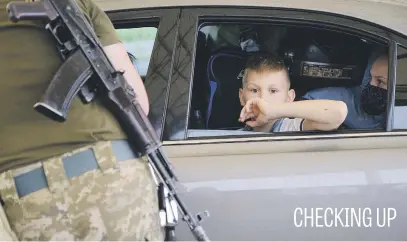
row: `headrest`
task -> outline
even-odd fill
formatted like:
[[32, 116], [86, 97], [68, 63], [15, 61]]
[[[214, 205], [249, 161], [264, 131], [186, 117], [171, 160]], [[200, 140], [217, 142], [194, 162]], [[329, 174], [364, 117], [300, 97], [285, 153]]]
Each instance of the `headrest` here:
[[[259, 55], [267, 55], [266, 53], [260, 52], [247, 52], [231, 50], [221, 50], [212, 55], [209, 60], [208, 67], [208, 75], [210, 80], [214, 81], [218, 83], [218, 85], [223, 85], [223, 83], [227, 83], [231, 84], [235, 86], [236, 83], [241, 83], [242, 76], [247, 60], [250, 56]], [[238, 80], [241, 82], [236, 82]]]
[[241, 78], [240, 74], [245, 67], [247, 56], [244, 52], [234, 51], [220, 51], [210, 57], [207, 69], [211, 93], [207, 113], [207, 127], [210, 129], [215, 129], [229, 127], [233, 126], [240, 127], [240, 123], [237, 122], [240, 111], [239, 93], [239, 89], [241, 86]]
[[238, 83], [238, 80], [241, 79], [240, 74], [244, 68], [248, 57], [246, 53], [237, 51], [225, 51], [223, 52], [219, 52], [211, 56], [209, 60], [208, 67], [208, 74], [211, 81], [214, 81], [221, 85], [224, 83]]
[[355, 37], [341, 34], [335, 35], [336, 34], [325, 35], [318, 31], [311, 34], [296, 31], [290, 33], [282, 43], [280, 51], [280, 55], [289, 57], [291, 63], [290, 76], [293, 86], [302, 89], [309, 89], [333, 86], [350, 87], [357, 86], [361, 84], [369, 53], [369, 46], [361, 40]]

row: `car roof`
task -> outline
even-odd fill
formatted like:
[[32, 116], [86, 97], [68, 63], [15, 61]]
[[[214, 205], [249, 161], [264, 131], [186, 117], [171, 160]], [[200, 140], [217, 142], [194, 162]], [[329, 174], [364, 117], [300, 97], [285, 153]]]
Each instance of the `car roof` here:
[[146, 1], [134, 0], [95, 0], [105, 11], [125, 9], [146, 8], [193, 6], [208, 6], [212, 7], [221, 6], [243, 6], [266, 7], [275, 7], [293, 9], [291, 8], [299, 9], [320, 11], [344, 15], [361, 19], [387, 27], [407, 36], [407, 0], [250, 0], [230, 0], [226, 1], [212, 0], [150, 0]]

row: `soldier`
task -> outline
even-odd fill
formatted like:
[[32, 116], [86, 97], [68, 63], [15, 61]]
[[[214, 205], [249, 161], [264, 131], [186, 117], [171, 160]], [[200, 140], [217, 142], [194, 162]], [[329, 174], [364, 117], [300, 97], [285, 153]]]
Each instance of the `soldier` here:
[[[6, 9], [9, 0], [0, 0], [0, 74], [0, 109], [2, 113], [0, 117], [0, 196], [2, 204], [0, 208], [0, 240], [164, 240], [164, 230], [160, 225], [156, 186], [147, 162], [131, 152], [126, 136], [111, 113], [96, 100], [89, 104], [84, 105], [78, 97], [74, 99], [68, 114], [68, 119], [63, 123], [55, 122], [34, 110], [33, 106], [42, 96], [56, 70], [62, 63], [53, 38], [40, 22], [21, 21], [17, 24], [9, 22]], [[76, 0], [81, 9], [92, 25], [104, 48], [105, 52], [116, 69], [125, 71], [124, 75], [137, 93], [139, 102], [147, 115], [150, 110], [147, 95], [141, 79], [131, 62], [108, 17], [92, 0]]]

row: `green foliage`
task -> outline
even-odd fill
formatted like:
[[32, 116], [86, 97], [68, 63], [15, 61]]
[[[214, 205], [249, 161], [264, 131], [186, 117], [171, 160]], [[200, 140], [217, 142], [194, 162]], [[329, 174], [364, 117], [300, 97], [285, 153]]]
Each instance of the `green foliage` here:
[[151, 27], [141, 27], [143, 28], [123, 29], [118, 29], [116, 30], [119, 37], [123, 42], [130, 42], [144, 40], [154, 40], [156, 36], [157, 30], [157, 28]]

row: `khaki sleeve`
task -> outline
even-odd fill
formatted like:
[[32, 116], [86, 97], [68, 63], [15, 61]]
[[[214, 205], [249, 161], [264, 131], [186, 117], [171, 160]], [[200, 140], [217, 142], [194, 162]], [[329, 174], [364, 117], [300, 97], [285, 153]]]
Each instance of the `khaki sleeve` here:
[[0, 207], [0, 241], [19, 241], [17, 238], [17, 237], [10, 227], [10, 226], [3, 208], [1, 204]]
[[86, 9], [85, 10], [93, 26], [94, 30], [102, 45], [106, 46], [114, 44], [121, 42], [112, 23], [106, 13], [92, 0], [82, 0]]

